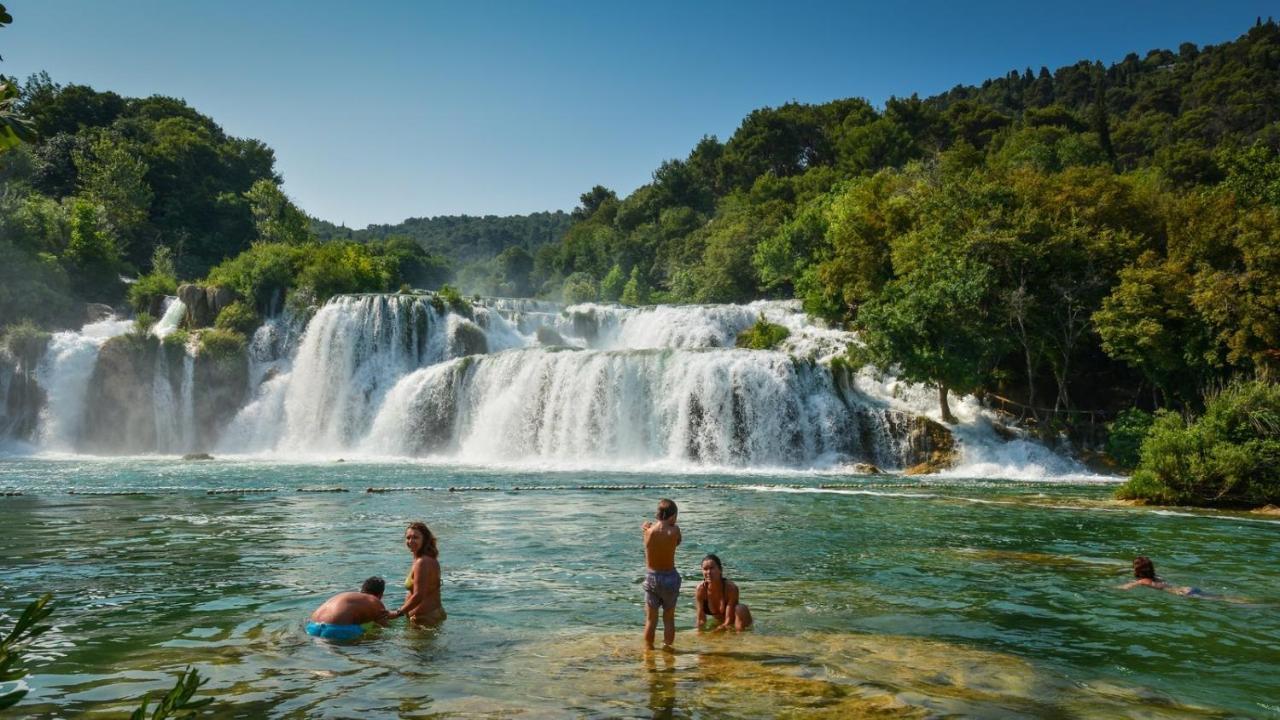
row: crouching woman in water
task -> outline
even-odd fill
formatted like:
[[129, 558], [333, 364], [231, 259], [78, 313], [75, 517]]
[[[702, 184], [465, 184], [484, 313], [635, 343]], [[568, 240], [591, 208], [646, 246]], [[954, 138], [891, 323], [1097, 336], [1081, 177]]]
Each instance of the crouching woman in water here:
[[405, 581], [405, 586], [408, 593], [403, 606], [389, 614], [390, 619], [406, 615], [413, 623], [428, 625], [438, 624], [446, 618], [440, 597], [441, 575], [436, 539], [424, 523], [415, 521], [406, 528], [404, 539], [406, 547], [414, 557], [410, 572]]
[[728, 629], [745, 630], [752, 626], [753, 620], [749, 609], [746, 605], [739, 602], [739, 589], [737, 585], [723, 576], [723, 570], [720, 558], [714, 554], [707, 554], [701, 564], [704, 579], [695, 589], [695, 601], [697, 608], [697, 626], [700, 631], [704, 629], [708, 615], [712, 616], [718, 624], [710, 630], [714, 632]]

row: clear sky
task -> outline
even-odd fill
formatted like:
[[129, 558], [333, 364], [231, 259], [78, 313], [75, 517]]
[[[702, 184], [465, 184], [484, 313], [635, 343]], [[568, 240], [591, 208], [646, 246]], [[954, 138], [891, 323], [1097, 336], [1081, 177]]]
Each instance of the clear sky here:
[[624, 195], [645, 182], [663, 159], [685, 156], [704, 133], [727, 139], [747, 113], [756, 107], [861, 96], [879, 105], [890, 95], [928, 95], [1023, 68], [1056, 67], [1084, 58], [1115, 62], [1131, 51], [1221, 43], [1243, 34], [1259, 15], [1280, 14], [1276, 0], [1005, 2], [549, 2], [285, 2], [278, 0], [2, 0], [15, 21], [0, 32], [0, 71], [19, 78], [44, 69], [59, 83], [81, 83], [131, 96], [180, 96], [235, 135], [261, 139], [274, 149], [286, 190], [309, 214], [355, 227], [444, 214], [511, 214], [574, 207], [579, 194], [600, 183]]

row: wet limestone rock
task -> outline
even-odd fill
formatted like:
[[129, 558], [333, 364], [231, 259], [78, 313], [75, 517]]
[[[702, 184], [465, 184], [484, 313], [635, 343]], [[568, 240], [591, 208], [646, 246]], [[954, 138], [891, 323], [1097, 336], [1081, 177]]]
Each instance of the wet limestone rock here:
[[249, 394], [249, 367], [247, 351], [241, 348], [230, 352], [199, 352], [196, 356], [193, 371], [193, 405], [195, 425], [196, 449], [210, 448], [214, 446], [221, 432], [234, 417]]
[[904, 475], [918, 475], [935, 473], [953, 467], [958, 459], [958, 455], [953, 434], [944, 426], [923, 416], [917, 416], [911, 421], [904, 443], [907, 466]]
[[539, 326], [536, 332], [536, 336], [539, 343], [544, 346], [564, 346], [568, 344], [560, 334], [553, 328], [546, 326]]
[[[109, 305], [98, 303], [87, 303], [85, 306], [85, 322], [91, 324], [112, 318], [115, 314], [113, 308]], [[156, 318], [160, 317], [154, 313], [153, 314]]]
[[484, 331], [470, 321], [459, 321], [455, 327], [450, 343], [450, 352], [455, 357], [460, 357], [470, 355], [484, 354], [488, 352], [488, 344]]
[[109, 339], [101, 348], [87, 390], [80, 444], [85, 451], [102, 454], [112, 454], [153, 451], [156, 446], [156, 422], [152, 401], [159, 342], [153, 337], [130, 333]]
[[177, 295], [186, 308], [186, 324], [189, 329], [211, 327], [221, 311], [237, 299], [236, 293], [229, 288], [214, 286], [207, 287], [195, 284], [184, 284], [178, 287]]

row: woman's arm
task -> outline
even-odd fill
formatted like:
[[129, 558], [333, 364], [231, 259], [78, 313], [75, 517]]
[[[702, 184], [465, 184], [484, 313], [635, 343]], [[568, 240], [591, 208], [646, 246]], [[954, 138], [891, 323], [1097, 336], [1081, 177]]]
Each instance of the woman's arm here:
[[705, 605], [706, 581], [699, 583], [695, 591], [696, 617], [696, 628], [699, 632], [703, 631], [705, 620]]
[[411, 568], [413, 579], [413, 587], [408, 593], [402, 606], [392, 614], [392, 617], [399, 617], [407, 614], [419, 605], [424, 595], [423, 591], [426, 586], [423, 581], [425, 558], [415, 558]]
[[721, 627], [725, 629], [736, 629], [736, 610], [739, 598], [739, 592], [735, 583], [727, 582], [725, 590], [725, 618]]

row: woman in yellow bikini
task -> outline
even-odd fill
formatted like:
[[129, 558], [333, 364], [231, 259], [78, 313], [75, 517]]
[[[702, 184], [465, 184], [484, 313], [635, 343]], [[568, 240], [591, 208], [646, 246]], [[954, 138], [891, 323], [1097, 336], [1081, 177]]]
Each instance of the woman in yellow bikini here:
[[389, 618], [407, 616], [414, 624], [437, 625], [447, 617], [442, 605], [440, 593], [441, 581], [441, 571], [438, 559], [438, 551], [435, 537], [424, 523], [416, 521], [409, 524], [405, 532], [405, 545], [414, 557], [410, 572], [405, 581], [405, 586], [408, 593], [404, 603], [398, 610], [390, 613]]

